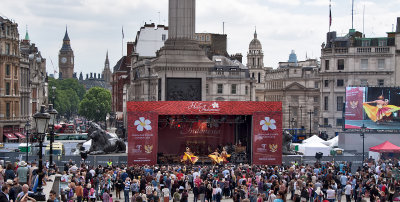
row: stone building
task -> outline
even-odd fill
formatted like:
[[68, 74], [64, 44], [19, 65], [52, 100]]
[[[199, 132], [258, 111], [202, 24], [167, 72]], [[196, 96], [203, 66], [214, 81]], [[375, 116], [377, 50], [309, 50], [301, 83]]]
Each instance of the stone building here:
[[2, 17], [0, 17], [0, 133], [1, 135], [0, 142], [9, 141], [18, 141], [18, 138], [12, 133], [19, 132], [21, 126], [20, 107], [21, 97], [19, 88], [21, 79], [20, 68], [20, 60], [19, 39], [18, 24]]
[[[257, 37], [257, 33], [255, 30], [254, 37], [252, 40], [249, 45], [249, 49], [247, 55], [247, 66], [250, 71], [250, 75], [253, 80], [254, 80], [254, 84], [252, 86], [254, 85], [255, 90], [262, 90], [264, 87], [265, 72], [267, 68], [264, 67], [264, 56], [261, 43]], [[255, 96], [255, 101], [263, 101], [257, 96]]]
[[71, 47], [70, 40], [67, 29], [66, 30], [65, 35], [63, 39], [63, 42], [62, 47], [59, 52], [59, 78], [61, 79], [65, 78], [65, 79], [69, 78], [73, 78], [74, 70], [74, 55], [73, 51]]
[[201, 49], [202, 48], [205, 52], [206, 56], [211, 60], [212, 60], [213, 56], [217, 55], [222, 56], [228, 57], [227, 48], [227, 35], [225, 34], [205, 33], [195, 33], [195, 39], [198, 43]]
[[20, 58], [21, 83], [20, 87], [21, 101], [21, 118], [22, 124], [25, 124], [27, 120], [40, 110], [40, 105], [48, 105], [48, 86], [46, 72], [46, 60], [42, 57], [40, 52], [34, 43], [31, 43], [29, 37], [28, 32], [26, 32], [25, 38], [21, 41], [20, 46], [21, 60]]
[[102, 76], [104, 81], [109, 84], [111, 84], [112, 74], [110, 67], [110, 64], [108, 56], [108, 52], [107, 50], [106, 56], [104, 68], [102, 72]]
[[400, 17], [398, 20], [396, 32], [389, 32], [387, 36], [370, 38], [365, 37], [362, 33], [352, 29], [344, 36], [340, 37], [336, 36], [336, 32], [331, 32], [327, 33], [327, 42], [322, 44], [321, 53], [321, 62], [320, 79], [321, 83], [320, 94], [321, 117], [320, 118], [320, 131], [326, 132], [330, 137], [341, 131], [344, 124], [343, 115], [343, 106], [345, 102], [345, 94], [346, 86], [400, 86], [400, 57], [399, 53], [400, 47]]

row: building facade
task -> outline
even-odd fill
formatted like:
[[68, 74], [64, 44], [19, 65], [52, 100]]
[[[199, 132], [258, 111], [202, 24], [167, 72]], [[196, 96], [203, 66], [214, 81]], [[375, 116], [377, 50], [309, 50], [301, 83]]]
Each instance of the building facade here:
[[71, 47], [70, 40], [67, 29], [66, 30], [65, 35], [63, 39], [63, 42], [62, 47], [59, 52], [59, 58], [58, 62], [59, 66], [59, 78], [61, 79], [65, 78], [65, 79], [69, 78], [73, 78], [74, 70], [74, 55], [73, 51]]
[[2, 17], [0, 17], [0, 133], [1, 135], [0, 142], [14, 141], [18, 141], [13, 132], [19, 132], [21, 120], [20, 113], [20, 107], [21, 97], [19, 88], [21, 79], [20, 74], [20, 57], [18, 24]]
[[326, 132], [330, 137], [342, 131], [344, 124], [343, 112], [345, 100], [345, 94], [346, 86], [400, 86], [400, 63], [399, 58], [400, 42], [400, 32], [399, 27], [400, 22], [399, 18], [396, 32], [390, 33], [386, 36], [377, 38], [367, 38], [360, 32], [350, 29], [348, 34], [342, 37], [337, 37], [335, 32], [331, 32], [327, 33], [327, 42], [322, 44], [321, 53], [321, 62], [320, 79], [321, 83], [320, 94], [321, 99], [320, 104], [321, 108], [320, 131]]

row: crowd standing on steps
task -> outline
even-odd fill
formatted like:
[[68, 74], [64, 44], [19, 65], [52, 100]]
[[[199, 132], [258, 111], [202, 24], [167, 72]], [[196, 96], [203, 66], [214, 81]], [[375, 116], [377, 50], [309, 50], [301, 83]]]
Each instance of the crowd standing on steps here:
[[[348, 202], [353, 201], [357, 202], [366, 201], [374, 202], [399, 201], [400, 163], [397, 159], [375, 161], [371, 159], [364, 163], [362, 167], [352, 169], [357, 171], [351, 173], [351, 163], [342, 162], [338, 163], [328, 162], [305, 165], [294, 163], [290, 166], [260, 166], [243, 164], [235, 165], [231, 164], [217, 165], [192, 165], [118, 166], [108, 162], [105, 166], [76, 165], [71, 161], [65, 165], [63, 169], [49, 169], [45, 166], [43, 184], [48, 180], [48, 175], [56, 173], [61, 174], [61, 183], [65, 185], [58, 197], [55, 190], [51, 191], [48, 201], [65, 202], [80, 201], [127, 202], [187, 202], [190, 198], [195, 202], [219, 202], [225, 199], [233, 200], [235, 202], [284, 202], [288, 201], [301, 202]], [[34, 201], [32, 195], [37, 189], [38, 171], [36, 162], [27, 163], [23, 161], [13, 164], [9, 162], [4, 169], [0, 166], [0, 202], [11, 201], [15, 202], [26, 201]]]

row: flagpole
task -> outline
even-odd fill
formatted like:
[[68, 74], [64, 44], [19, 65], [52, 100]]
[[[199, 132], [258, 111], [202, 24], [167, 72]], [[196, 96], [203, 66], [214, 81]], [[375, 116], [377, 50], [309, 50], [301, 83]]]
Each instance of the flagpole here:
[[123, 51], [124, 48], [123, 47], [124, 42], [123, 44], [124, 39], [124, 35], [123, 26], [122, 27], [122, 42], [121, 46], [122, 44], [122, 49], [121, 53], [122, 57], [124, 56]]

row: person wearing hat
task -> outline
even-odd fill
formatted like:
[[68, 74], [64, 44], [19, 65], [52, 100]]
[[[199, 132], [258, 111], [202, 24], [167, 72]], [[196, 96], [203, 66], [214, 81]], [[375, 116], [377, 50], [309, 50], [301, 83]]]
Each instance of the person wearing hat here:
[[25, 161], [21, 161], [17, 170], [17, 172], [16, 172], [19, 179], [19, 183], [22, 185], [27, 183], [28, 181], [28, 175], [29, 169], [27, 167], [27, 163]]

